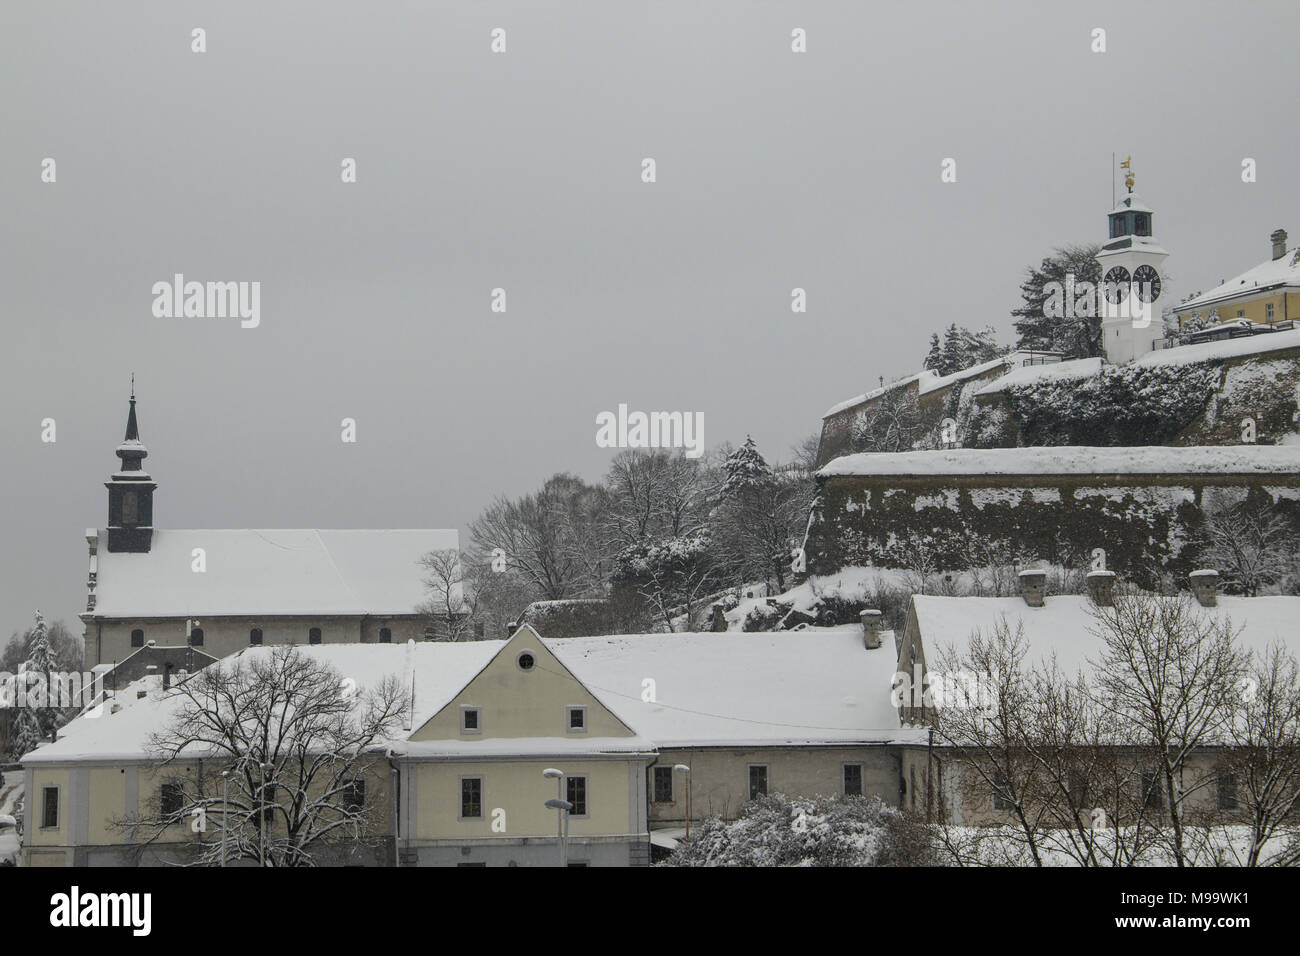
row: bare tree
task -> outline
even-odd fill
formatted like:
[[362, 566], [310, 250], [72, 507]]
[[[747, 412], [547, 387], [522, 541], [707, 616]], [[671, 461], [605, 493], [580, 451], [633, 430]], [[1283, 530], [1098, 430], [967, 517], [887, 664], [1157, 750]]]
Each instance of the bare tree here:
[[1158, 785], [1163, 794], [1165, 824], [1169, 824], [1171, 857], [1179, 867], [1189, 865], [1190, 855], [1186, 839], [1187, 811], [1191, 797], [1217, 780], [1217, 775], [1190, 758], [1200, 749], [1222, 742], [1247, 659], [1235, 645], [1231, 622], [1202, 612], [1186, 595], [1163, 597], [1117, 591], [1112, 606], [1094, 608], [1094, 630], [1103, 645], [1095, 665], [1097, 699], [1125, 724], [1135, 745], [1148, 747], [1153, 763], [1142, 786], [1144, 803], [1155, 803], [1152, 788]]
[[[1251, 839], [1242, 863], [1253, 867], [1265, 862], [1290, 866], [1300, 863], [1300, 762], [1300, 676], [1295, 658], [1281, 645], [1274, 645], [1254, 657], [1248, 674], [1240, 681], [1229, 725], [1232, 746], [1225, 752], [1219, 768], [1233, 788], [1224, 803], [1237, 803], [1246, 816]], [[1282, 835], [1289, 837], [1283, 851], [1264, 856], [1269, 842]]]
[[855, 416], [852, 426], [851, 442], [854, 452], [896, 452], [910, 450], [923, 433], [919, 401], [907, 386], [900, 386], [887, 391]]
[[1291, 523], [1274, 507], [1251, 507], [1242, 502], [1208, 513], [1199, 537], [1199, 559], [1205, 566], [1219, 571], [1227, 589], [1251, 596], [1257, 595], [1260, 589], [1276, 583], [1295, 571], [1300, 543]]
[[477, 599], [476, 591], [467, 587], [465, 571], [460, 552], [455, 548], [427, 552], [418, 560], [426, 574], [424, 582], [430, 593], [430, 599], [419, 606], [418, 611], [435, 621], [447, 640], [460, 641], [473, 627], [473, 604]]
[[[118, 820], [118, 826], [145, 832], [141, 850], [165, 837], [172, 826], [203, 821], [193, 863], [211, 866], [221, 858], [223, 833], [228, 856], [274, 866], [315, 866], [318, 853], [335, 841], [356, 845], [371, 833], [373, 805], [366, 803], [364, 780], [371, 767], [385, 767], [381, 745], [406, 716], [408, 705], [400, 681], [393, 675], [368, 688], [353, 689], [333, 667], [291, 644], [239, 654], [211, 665], [169, 690], [176, 704], [165, 726], [150, 737], [149, 747], [160, 775], [181, 762], [198, 761], [199, 773], [176, 773], [142, 818]], [[220, 772], [228, 772], [229, 800], [223, 803]]]

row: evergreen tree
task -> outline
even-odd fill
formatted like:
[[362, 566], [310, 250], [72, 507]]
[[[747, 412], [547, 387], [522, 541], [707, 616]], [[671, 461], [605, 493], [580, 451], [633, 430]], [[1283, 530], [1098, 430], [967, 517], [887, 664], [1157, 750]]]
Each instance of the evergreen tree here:
[[58, 708], [52, 705], [49, 695], [53, 663], [45, 620], [38, 610], [35, 616], [36, 623], [28, 648], [27, 660], [16, 682], [24, 688], [24, 705], [15, 710], [10, 752], [13, 756], [20, 757], [36, 747], [42, 738], [54, 732], [58, 722]]
[[[1095, 291], [1102, 279], [1101, 267], [1095, 257], [1101, 248], [1094, 244], [1061, 248], [1043, 260], [1038, 268], [1028, 268], [1020, 290], [1025, 305], [1013, 310], [1019, 348], [1061, 351], [1065, 360], [1098, 356], [1102, 354], [1099, 306], [1094, 293], [1090, 302], [1063, 302], [1065, 309], [1045, 308], [1054, 294], [1047, 288], [1050, 282], [1063, 291], [1068, 276], [1072, 276], [1075, 288], [1088, 281]], [[1048, 314], [1060, 310], [1062, 315]]]
[[942, 351], [940, 344], [940, 339], [938, 333], [932, 333], [930, 339], [930, 345], [929, 350], [923, 364], [924, 369], [933, 370], [942, 375], [943, 360]]
[[721, 488], [721, 497], [726, 498], [734, 497], [743, 493], [761, 490], [773, 484], [774, 478], [772, 470], [757, 449], [752, 437], [748, 436], [745, 443], [725, 460], [723, 467], [725, 478]]

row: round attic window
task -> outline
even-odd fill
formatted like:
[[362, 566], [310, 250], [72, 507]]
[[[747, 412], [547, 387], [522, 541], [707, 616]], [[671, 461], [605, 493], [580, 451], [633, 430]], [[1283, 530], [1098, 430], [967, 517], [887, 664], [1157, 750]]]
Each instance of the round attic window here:
[[517, 666], [524, 671], [530, 671], [535, 665], [535, 658], [533, 652], [526, 650], [519, 653], [517, 657]]

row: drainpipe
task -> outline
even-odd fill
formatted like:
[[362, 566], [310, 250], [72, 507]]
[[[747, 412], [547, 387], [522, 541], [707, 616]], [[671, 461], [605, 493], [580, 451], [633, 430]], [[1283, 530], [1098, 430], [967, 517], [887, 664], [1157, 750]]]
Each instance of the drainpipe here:
[[391, 769], [390, 786], [391, 825], [393, 841], [393, 864], [395, 868], [401, 866], [398, 846], [400, 823], [400, 796], [401, 774], [399, 765], [390, 748], [387, 755], [387, 759]]

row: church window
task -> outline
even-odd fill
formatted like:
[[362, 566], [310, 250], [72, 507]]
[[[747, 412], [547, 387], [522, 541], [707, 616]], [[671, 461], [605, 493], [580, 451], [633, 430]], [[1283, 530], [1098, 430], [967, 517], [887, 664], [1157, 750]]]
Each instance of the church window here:
[[379, 631], [379, 643], [392, 643], [392, 632], [390, 628], [386, 627], [381, 627]]
[[316, 645], [321, 644], [322, 641], [321, 628], [314, 627], [309, 629], [309, 644]]
[[141, 629], [133, 629], [131, 632], [131, 636], [130, 643], [132, 647], [144, 647], [144, 631]]
[[749, 799], [753, 800], [768, 793], [768, 769], [766, 765], [750, 765], [748, 769], [749, 777]]
[[843, 778], [844, 795], [849, 796], [862, 796], [863, 792], [862, 785], [862, 764], [844, 764], [843, 769]]
[[191, 646], [204, 646], [204, 632], [202, 628], [196, 627], [191, 631], [190, 640]]
[[263, 632], [261, 628], [255, 628], [250, 629], [249, 643], [253, 646], [259, 646], [263, 644]]

